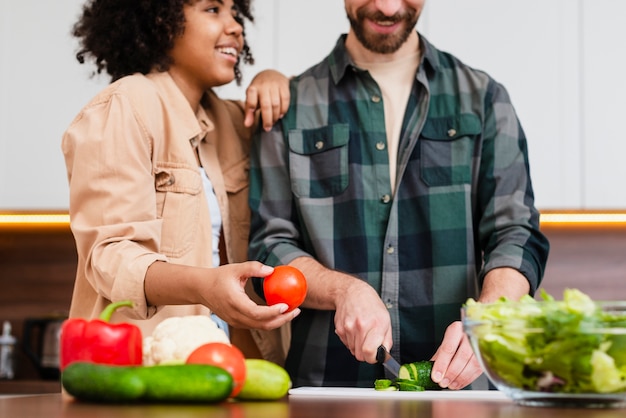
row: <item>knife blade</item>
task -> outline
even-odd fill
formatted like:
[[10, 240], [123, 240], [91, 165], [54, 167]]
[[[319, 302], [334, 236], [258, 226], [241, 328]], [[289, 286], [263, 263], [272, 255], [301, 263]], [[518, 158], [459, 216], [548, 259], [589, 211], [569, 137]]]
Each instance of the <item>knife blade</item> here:
[[401, 366], [391, 355], [387, 349], [383, 345], [379, 345], [377, 352], [376, 359], [378, 363], [383, 365], [393, 376], [397, 377]]

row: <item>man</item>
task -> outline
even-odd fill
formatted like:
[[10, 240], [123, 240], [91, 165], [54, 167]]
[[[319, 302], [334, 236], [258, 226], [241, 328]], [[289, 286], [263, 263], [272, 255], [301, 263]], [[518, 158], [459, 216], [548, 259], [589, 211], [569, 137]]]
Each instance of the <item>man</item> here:
[[444, 388], [459, 389], [468, 385], [482, 373], [459, 323], [461, 305], [471, 296], [487, 303], [503, 296], [515, 299], [539, 287], [550, 246], [539, 230], [528, 166], [526, 140], [505, 89], [486, 74], [466, 66], [451, 55], [439, 51], [414, 29], [425, 0], [344, 0], [351, 27], [326, 59], [291, 81], [292, 105], [280, 124], [258, 141], [252, 157], [250, 200], [252, 213], [250, 257], [271, 264], [290, 264], [305, 272], [309, 288], [301, 315], [293, 321], [291, 345], [286, 364], [295, 385], [370, 386], [385, 373], [375, 360], [377, 348], [384, 344], [401, 363], [427, 359], [435, 360], [431, 378]]

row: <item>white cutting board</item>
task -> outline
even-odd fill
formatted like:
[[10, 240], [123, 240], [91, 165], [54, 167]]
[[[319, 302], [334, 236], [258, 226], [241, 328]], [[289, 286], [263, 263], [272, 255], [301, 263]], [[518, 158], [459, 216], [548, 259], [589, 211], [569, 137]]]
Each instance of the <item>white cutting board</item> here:
[[299, 387], [288, 390], [290, 397], [329, 398], [341, 398], [345, 399], [354, 398], [400, 399], [431, 400], [466, 400], [511, 401], [504, 393], [493, 390], [466, 390], [454, 391], [450, 390], [432, 391], [378, 391], [372, 388], [332, 387]]

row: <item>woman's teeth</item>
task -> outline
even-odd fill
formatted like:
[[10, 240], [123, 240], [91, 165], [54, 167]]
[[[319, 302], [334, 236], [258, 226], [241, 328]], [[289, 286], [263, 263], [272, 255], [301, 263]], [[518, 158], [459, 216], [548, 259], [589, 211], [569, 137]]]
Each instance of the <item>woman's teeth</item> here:
[[230, 47], [224, 47], [222, 48], [217, 48], [218, 51], [223, 54], [234, 56], [236, 57], [238, 54], [236, 48]]

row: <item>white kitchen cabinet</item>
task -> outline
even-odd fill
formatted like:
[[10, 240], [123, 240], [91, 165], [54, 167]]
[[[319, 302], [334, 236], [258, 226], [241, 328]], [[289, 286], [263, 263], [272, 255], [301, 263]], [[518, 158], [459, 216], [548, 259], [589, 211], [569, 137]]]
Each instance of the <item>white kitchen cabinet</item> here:
[[65, 166], [60, 146], [62, 133], [83, 105], [109, 81], [106, 77], [92, 79], [88, 76], [93, 70], [93, 66], [79, 65], [75, 58], [76, 44], [70, 36], [71, 27], [80, 9], [81, 0], [58, 0], [39, 2], [1, 1], [0, 7], [0, 210], [25, 209], [64, 209], [68, 207], [69, 199]]
[[458, 0], [429, 0], [427, 4], [424, 31], [437, 46], [451, 51], [472, 65], [483, 68], [507, 87], [528, 137], [531, 167], [537, 206], [541, 209], [618, 209], [626, 207], [626, 193], [620, 193], [622, 180], [626, 177], [626, 165], [622, 157], [626, 152], [626, 141], [621, 140], [619, 122], [626, 113], [626, 84], [622, 81], [626, 58], [621, 41], [626, 35], [626, 27], [621, 23], [626, 14], [626, 2], [618, 0], [539, 0], [519, 1], [477, 0], [469, 2]]
[[579, 11], [574, 0], [537, 0], [515, 1], [485, 0], [432, 0], [427, 2], [424, 33], [438, 48], [451, 52], [471, 66], [484, 70], [507, 88], [528, 139], [530, 165], [537, 206], [541, 208], [577, 208], [584, 206], [582, 186], [581, 153], [583, 137], [579, 130], [581, 75], [579, 65]]
[[[626, 141], [621, 141], [619, 123], [625, 112], [626, 83], [621, 80], [626, 58], [620, 43], [626, 32], [620, 21], [626, 14], [626, 1], [616, 0], [426, 0], [426, 8], [417, 27], [437, 47], [451, 52], [472, 66], [483, 69], [507, 87], [528, 138], [531, 170], [539, 209], [626, 209], [626, 193], [620, 193], [621, 178], [626, 178], [626, 167], [621, 156], [626, 153]], [[88, 78], [93, 66], [79, 65], [74, 58], [76, 43], [69, 33], [83, 0], [60, 0], [56, 2], [1, 2], [0, 10], [0, 210], [25, 209], [66, 209], [69, 199], [63, 158], [60, 148], [61, 135], [81, 107], [108, 82], [108, 77]], [[348, 25], [342, 0], [254, 0], [256, 23], [247, 29], [257, 64], [244, 68], [244, 83], [240, 88], [234, 84], [218, 89], [224, 97], [241, 99], [252, 76], [261, 69], [275, 68], [289, 75], [297, 74], [323, 58], [332, 48], [339, 34], [347, 31]]]
[[584, 191], [584, 205], [588, 207], [597, 207], [617, 209], [626, 207], [626, 189], [623, 184], [626, 179], [626, 136], [622, 131], [620, 123], [626, 122], [626, 82], [624, 78], [624, 70], [626, 66], [626, 49], [622, 40], [626, 38], [626, 26], [623, 21], [626, 16], [626, 2], [619, 0], [584, 0], [582, 9], [581, 42], [581, 68], [584, 81], [580, 99], [582, 105], [580, 129], [584, 137], [582, 151], [583, 155], [581, 169], [584, 174], [581, 187]]

